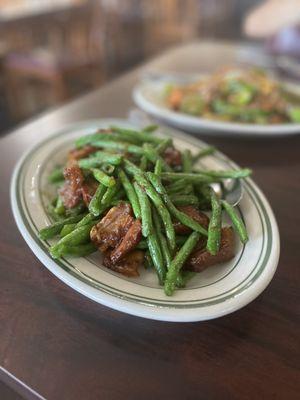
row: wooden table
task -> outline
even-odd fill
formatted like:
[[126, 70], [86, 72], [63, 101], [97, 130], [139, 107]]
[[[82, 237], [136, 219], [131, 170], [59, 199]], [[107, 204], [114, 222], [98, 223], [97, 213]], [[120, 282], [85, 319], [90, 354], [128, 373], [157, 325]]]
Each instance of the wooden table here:
[[[270, 201], [279, 224], [282, 248], [278, 269], [269, 287], [254, 302], [234, 314], [212, 321], [186, 324], [157, 322], [134, 317], [114, 311], [88, 300], [62, 283], [43, 266], [29, 249], [17, 230], [10, 210], [9, 191], [10, 178], [14, 164], [23, 152], [36, 141], [68, 123], [90, 118], [109, 117], [125, 117], [132, 105], [131, 90], [140, 73], [148, 69], [192, 71], [208, 68], [235, 59], [238, 49], [229, 45], [216, 46], [212, 53], [212, 44], [196, 44], [173, 50], [91, 94], [59, 109], [48, 113], [10, 133], [0, 140], [1, 179], [0, 270], [0, 364], [3, 368], [0, 378], [25, 398], [35, 399], [41, 396], [51, 400], [131, 399], [294, 399], [299, 398], [299, 271], [300, 249], [299, 241], [300, 155], [300, 136], [276, 138], [237, 138], [201, 136], [206, 141], [217, 146], [238, 163], [254, 169], [255, 179]], [[6, 391], [0, 387], [0, 399], [5, 396]]]

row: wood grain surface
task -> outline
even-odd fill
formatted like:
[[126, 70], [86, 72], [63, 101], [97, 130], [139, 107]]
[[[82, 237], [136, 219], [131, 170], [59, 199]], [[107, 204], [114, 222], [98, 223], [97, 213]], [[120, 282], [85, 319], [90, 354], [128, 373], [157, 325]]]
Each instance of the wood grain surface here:
[[[254, 178], [269, 200], [278, 221], [281, 239], [281, 254], [278, 269], [268, 288], [253, 302], [239, 311], [222, 318], [206, 322], [180, 324], [159, 322], [138, 318], [108, 309], [85, 298], [58, 280], [38, 261], [19, 234], [11, 213], [9, 195], [9, 183], [13, 166], [22, 152], [45, 134], [69, 122], [90, 118], [126, 116], [131, 104], [130, 92], [140, 73], [139, 68], [96, 92], [58, 110], [53, 111], [7, 135], [0, 143], [1, 188], [0, 201], [1, 218], [0, 231], [0, 365], [21, 381], [49, 400], [148, 399], [252, 399], [298, 399], [300, 386], [299, 359], [299, 330], [300, 239], [299, 234], [300, 218], [298, 209], [300, 196], [300, 136], [281, 138], [261, 138], [249, 139], [201, 136], [207, 142], [215, 145], [238, 163], [254, 169]], [[38, 398], [32, 392], [27, 398]]]

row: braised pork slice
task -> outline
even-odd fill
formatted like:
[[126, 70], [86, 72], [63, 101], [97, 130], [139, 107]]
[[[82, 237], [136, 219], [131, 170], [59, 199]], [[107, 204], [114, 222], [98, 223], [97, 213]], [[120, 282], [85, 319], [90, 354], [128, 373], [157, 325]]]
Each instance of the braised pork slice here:
[[64, 170], [63, 175], [64, 173], [65, 182], [63, 186], [60, 190], [59, 193], [61, 197], [66, 208], [73, 208], [78, 204], [82, 197], [82, 190], [81, 192], [83, 181], [84, 181], [84, 177], [80, 168], [75, 160], [69, 160]]
[[235, 236], [232, 227], [226, 227], [222, 228], [220, 249], [217, 255], [211, 255], [206, 249], [206, 248], [193, 252], [187, 261], [184, 268], [188, 270], [196, 272], [200, 272], [207, 268], [216, 264], [221, 263], [228, 261], [234, 257]]
[[93, 227], [90, 234], [91, 239], [103, 253], [109, 249], [115, 249], [119, 244], [122, 240], [133, 223], [134, 219], [132, 215], [132, 210], [131, 206], [127, 203], [121, 202], [118, 206], [112, 207], [100, 222]]
[[138, 276], [138, 268], [143, 262], [144, 253], [140, 251], [134, 250], [141, 239], [142, 235], [142, 230], [141, 221], [138, 219], [134, 219], [131, 206], [128, 203], [122, 202], [117, 205], [119, 206], [112, 207], [100, 222], [92, 228], [90, 235], [91, 239], [104, 254], [104, 265], [112, 270], [127, 276]]
[[[196, 221], [206, 229], [208, 228], [209, 220], [208, 216], [202, 212], [198, 210], [198, 208], [194, 206], [190, 205], [186, 205], [188, 206], [178, 206], [177, 208], [181, 211], [183, 212]], [[182, 235], [188, 234], [192, 230], [178, 221], [174, 221], [173, 224], [176, 233]]]
[[182, 161], [181, 160], [181, 155], [180, 151], [179, 151], [173, 147], [169, 147], [164, 151], [163, 156], [163, 157], [167, 164], [171, 166], [181, 166]]
[[143, 264], [144, 258], [144, 253], [139, 250], [134, 250], [129, 253], [118, 260], [116, 264], [112, 262], [110, 255], [108, 254], [104, 257], [103, 264], [108, 268], [114, 271], [122, 274], [128, 277], [134, 277], [139, 276], [138, 268]]
[[118, 264], [121, 258], [122, 258], [132, 250], [140, 241], [142, 237], [142, 230], [141, 221], [137, 218], [132, 224], [125, 235], [120, 243], [111, 253], [110, 257], [113, 264]]

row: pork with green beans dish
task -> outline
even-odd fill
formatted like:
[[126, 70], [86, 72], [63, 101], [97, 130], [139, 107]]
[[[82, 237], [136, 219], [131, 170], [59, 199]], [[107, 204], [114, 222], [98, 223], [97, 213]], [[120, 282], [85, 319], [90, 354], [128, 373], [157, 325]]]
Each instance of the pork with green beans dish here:
[[[102, 129], [95, 133], [78, 138], [73, 149], [67, 154], [65, 166], [54, 168], [49, 177], [49, 182], [57, 187], [57, 195], [48, 208], [53, 223], [40, 231], [41, 241], [57, 237], [57, 242], [50, 247], [50, 254], [55, 259], [62, 257], [83, 257], [98, 251], [102, 253], [104, 266], [127, 277], [137, 277], [141, 268], [148, 268], [157, 274], [158, 281], [164, 289], [166, 295], [172, 295], [176, 289], [180, 289], [196, 274], [211, 266], [229, 261], [235, 254], [235, 241], [237, 236], [244, 245], [249, 239], [243, 222], [232, 206], [224, 200], [220, 199], [212, 188], [212, 183], [221, 183], [225, 178], [244, 179], [252, 172], [248, 169], [217, 171], [196, 168], [198, 160], [213, 153], [215, 149], [211, 147], [203, 148], [196, 154], [192, 154], [190, 150], [179, 151], [175, 147], [171, 138], [163, 138], [155, 135], [156, 126], [149, 126], [142, 130], [133, 130], [113, 126], [108, 129]], [[233, 226], [223, 226], [222, 219], [223, 211], [229, 216]]]

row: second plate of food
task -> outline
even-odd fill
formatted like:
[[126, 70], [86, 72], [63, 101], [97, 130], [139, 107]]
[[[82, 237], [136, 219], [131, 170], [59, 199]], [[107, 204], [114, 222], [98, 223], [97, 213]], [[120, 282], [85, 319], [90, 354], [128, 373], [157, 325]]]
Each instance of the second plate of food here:
[[[224, 228], [224, 244], [229, 246], [221, 256], [223, 262], [217, 264], [206, 251], [198, 235], [182, 226], [173, 238], [164, 215], [158, 215], [162, 227], [158, 227], [154, 212], [161, 211], [158, 197], [174, 217], [174, 210], [164, 194], [160, 192], [160, 178], [157, 182], [150, 180], [161, 174], [143, 175], [145, 182], [136, 168], [143, 167], [153, 172], [158, 150], [164, 156], [155, 165], [157, 169], [168, 169], [165, 163], [172, 164], [175, 171], [181, 169], [180, 153], [195, 155], [202, 149], [207, 149], [207, 145], [202, 141], [174, 131], [171, 136], [163, 129], [151, 134], [143, 131], [141, 138], [131, 131], [126, 133], [103, 131], [94, 135], [99, 129], [107, 129], [113, 125], [129, 129], [136, 128], [122, 120], [101, 120], [81, 123], [67, 128], [45, 139], [24, 155], [16, 167], [11, 184], [11, 198], [13, 211], [19, 230], [34, 253], [49, 270], [69, 286], [91, 299], [109, 307], [131, 314], [152, 319], [183, 322], [211, 319], [230, 313], [246, 305], [261, 293], [269, 283], [276, 269], [279, 255], [279, 236], [276, 222], [270, 206], [262, 193], [250, 178], [244, 179], [244, 196], [236, 209], [237, 217], [242, 220], [248, 232], [249, 240], [244, 245], [235, 233], [233, 244], [231, 228]], [[185, 201], [198, 202], [202, 195], [185, 194], [189, 184], [207, 183], [218, 180], [231, 170], [231, 174], [239, 176], [238, 167], [219, 151], [198, 160], [194, 167], [209, 172], [191, 176], [175, 176], [179, 172], [162, 172], [161, 177], [173, 203], [178, 210]], [[142, 206], [143, 196], [147, 196], [154, 208], [152, 226], [148, 234], [155, 233], [156, 239], [148, 241], [141, 238], [141, 233], [146, 236], [150, 227], [143, 224], [143, 233], [134, 216], [137, 211], [126, 187], [126, 179], [119, 174], [122, 169], [134, 189], [137, 183], [142, 191], [138, 197]], [[194, 265], [209, 267], [185, 282], [174, 281], [172, 274], [168, 274], [169, 266], [176, 275], [191, 248], [197, 244]], [[165, 243], [171, 249], [172, 259], [176, 259], [175, 268], [167, 265], [164, 260], [165, 254], [157, 265], [166, 270], [160, 276], [171, 284], [163, 287], [153, 266], [158, 246], [163, 253]], [[55, 182], [61, 182], [61, 172], [54, 168], [67, 164], [64, 174], [65, 181], [58, 191]], [[95, 197], [90, 209], [100, 218], [90, 218], [86, 206]], [[129, 250], [138, 250], [130, 260], [121, 257]], [[232, 225], [232, 221], [223, 213], [223, 227]], [[113, 188], [120, 178], [118, 189], [110, 199], [109, 188]], [[148, 147], [142, 145], [148, 135], [154, 135]], [[193, 269], [193, 259], [189, 258], [186, 269]], [[199, 214], [195, 218], [197, 224], [205, 225], [205, 220], [199, 220]], [[142, 222], [148, 211], [145, 206], [142, 210]], [[64, 204], [57, 200], [52, 203], [58, 192]], [[70, 153], [76, 143], [78, 148]], [[143, 157], [144, 151], [148, 151], [147, 157]], [[160, 231], [164, 240], [156, 234]], [[185, 187], [180, 186], [187, 179]], [[172, 251], [173, 239], [176, 245]], [[213, 242], [212, 248], [219, 245]], [[147, 188], [151, 182], [152, 189]], [[230, 232], [231, 238], [225, 235]]]
[[263, 72], [255, 70], [226, 69], [210, 75], [200, 75], [196, 78], [191, 75], [179, 75], [177, 80], [175, 75], [168, 78], [167, 74], [149, 76], [136, 85], [133, 92], [134, 101], [141, 109], [153, 116], [173, 126], [195, 133], [207, 132], [211, 134], [244, 135], [288, 135], [300, 133], [299, 87], [290, 84], [280, 84]]

